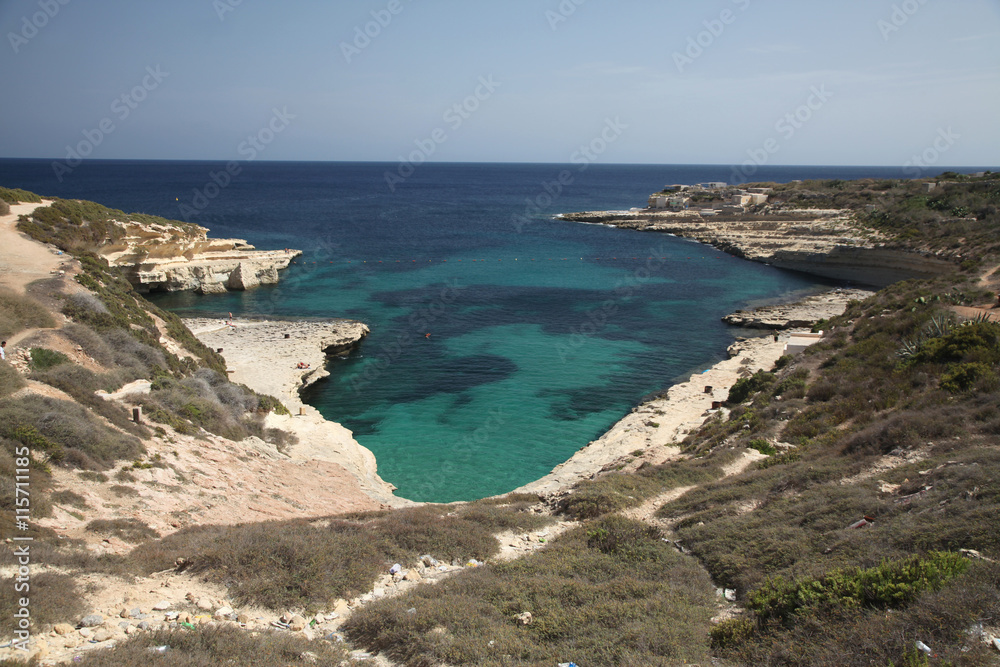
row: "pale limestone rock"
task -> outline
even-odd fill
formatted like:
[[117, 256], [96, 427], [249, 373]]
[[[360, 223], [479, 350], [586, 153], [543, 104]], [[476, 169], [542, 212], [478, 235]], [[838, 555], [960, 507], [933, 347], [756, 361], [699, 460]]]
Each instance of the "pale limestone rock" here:
[[54, 626], [53, 630], [57, 635], [64, 636], [72, 633], [74, 629], [73, 626], [67, 623], [59, 623]]

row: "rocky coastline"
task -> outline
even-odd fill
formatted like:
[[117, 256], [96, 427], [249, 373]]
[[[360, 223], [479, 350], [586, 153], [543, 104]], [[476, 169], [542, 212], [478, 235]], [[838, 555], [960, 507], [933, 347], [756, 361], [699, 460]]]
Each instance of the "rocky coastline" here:
[[208, 229], [197, 225], [142, 222], [129, 219], [115, 222], [118, 239], [98, 252], [112, 265], [119, 268], [138, 292], [165, 291], [195, 291], [206, 294], [224, 293], [228, 291], [243, 291], [279, 282], [278, 271], [284, 270], [302, 251], [294, 249], [258, 250], [244, 239], [214, 239], [208, 237]]
[[858, 289], [836, 289], [821, 294], [813, 295], [792, 303], [761, 306], [748, 310], [739, 310], [723, 317], [722, 321], [733, 326], [755, 329], [785, 330], [795, 328], [811, 327], [817, 322], [842, 314], [851, 300], [861, 301], [873, 295], [873, 291]]
[[219, 352], [225, 358], [231, 381], [249, 386], [257, 392], [275, 396], [289, 409], [290, 415], [269, 414], [266, 426], [286, 430], [297, 438], [297, 443], [289, 446], [288, 453], [295, 462], [321, 461], [340, 465], [356, 478], [362, 491], [375, 501], [390, 506], [403, 506], [411, 503], [393, 495], [394, 486], [379, 478], [375, 456], [355, 440], [352, 432], [338, 423], [326, 420], [317, 409], [303, 402], [300, 393], [302, 389], [329, 375], [325, 367], [330, 355], [350, 350], [368, 335], [369, 329], [365, 324], [352, 320], [296, 321], [235, 319], [229, 320], [197, 318], [183, 321], [200, 341]]
[[930, 253], [920, 254], [891, 247], [871, 231], [862, 233], [853, 222], [853, 212], [846, 209], [802, 209], [777, 211], [761, 214], [703, 216], [691, 211], [672, 212], [646, 209], [633, 211], [593, 211], [562, 214], [557, 219], [594, 224], [603, 224], [626, 229], [665, 233], [707, 244], [731, 255], [785, 269], [798, 271], [825, 278], [879, 287], [909, 279], [931, 278], [954, 271], [954, 263]]

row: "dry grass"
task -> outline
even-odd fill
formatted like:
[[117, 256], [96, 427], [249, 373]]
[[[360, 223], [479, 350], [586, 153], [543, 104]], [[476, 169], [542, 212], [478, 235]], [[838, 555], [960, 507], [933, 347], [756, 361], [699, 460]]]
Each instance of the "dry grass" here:
[[[407, 665], [468, 664], [495, 666], [517, 664], [550, 665], [571, 660], [588, 665], [672, 665], [708, 661], [707, 632], [714, 598], [712, 585], [696, 562], [661, 541], [658, 533], [646, 525], [616, 517], [607, 517], [560, 536], [544, 550], [516, 561], [476, 568], [431, 587], [420, 587], [403, 596], [374, 603], [355, 613], [345, 627], [349, 637], [371, 650], [380, 651]], [[517, 618], [528, 611], [532, 621], [525, 626]]]
[[[349, 655], [343, 647], [325, 642], [311, 642], [294, 634], [271, 632], [258, 634], [231, 627], [200, 627], [195, 630], [185, 630], [142, 633], [113, 648], [90, 652], [74, 663], [88, 667], [147, 667], [154, 665], [165, 667], [206, 667], [220, 665], [236, 665], [242, 667], [266, 667], [306, 665], [339, 665], [348, 660]], [[155, 649], [163, 646], [169, 647], [161, 653]]]
[[51, 328], [56, 326], [55, 320], [44, 306], [33, 299], [15, 293], [5, 288], [0, 288], [0, 339], [6, 339], [23, 330], [34, 328]]

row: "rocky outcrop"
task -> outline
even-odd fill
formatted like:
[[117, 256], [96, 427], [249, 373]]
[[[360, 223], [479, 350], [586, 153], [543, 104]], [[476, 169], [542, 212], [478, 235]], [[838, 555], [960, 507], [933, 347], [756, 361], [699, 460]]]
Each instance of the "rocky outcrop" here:
[[861, 229], [854, 221], [850, 210], [809, 209], [745, 215], [703, 217], [695, 212], [672, 213], [645, 210], [624, 212], [586, 212], [561, 215], [560, 219], [580, 222], [604, 224], [625, 228], [668, 233], [711, 245], [732, 255], [786, 269], [799, 271], [826, 278], [848, 281], [881, 287], [905, 279], [934, 277], [954, 270], [954, 264], [932, 254], [924, 254], [888, 247], [875, 231]]
[[115, 223], [122, 233], [122, 238], [101, 250], [101, 255], [113, 266], [119, 267], [139, 292], [192, 290], [205, 294], [222, 293], [231, 290], [241, 291], [279, 282], [278, 271], [285, 269], [301, 251], [288, 249], [268, 251], [259, 251], [243, 239], [210, 239], [206, 228], [195, 225], [169, 225], [128, 220]]
[[871, 296], [873, 292], [857, 289], [840, 289], [808, 297], [795, 303], [764, 306], [750, 310], [739, 310], [721, 319], [728, 324], [750, 328], [780, 330], [794, 328], [811, 327], [817, 322], [842, 314], [851, 300], [862, 301]]

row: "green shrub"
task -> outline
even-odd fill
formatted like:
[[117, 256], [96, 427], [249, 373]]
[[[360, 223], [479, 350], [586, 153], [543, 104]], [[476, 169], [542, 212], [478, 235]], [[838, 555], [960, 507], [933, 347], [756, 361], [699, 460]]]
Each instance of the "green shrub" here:
[[41, 197], [34, 193], [20, 189], [13, 189], [0, 187], [0, 200], [9, 204], [26, 203], [42, 203]]
[[755, 439], [750, 441], [747, 445], [748, 448], [753, 449], [768, 456], [773, 456], [777, 454], [777, 450], [770, 442], [765, 439]]
[[32, 370], [43, 371], [53, 368], [61, 364], [69, 363], [69, 359], [64, 353], [43, 348], [31, 348], [30, 352], [31, 366]]
[[924, 556], [915, 555], [899, 561], [885, 562], [876, 567], [849, 571], [835, 571], [821, 578], [808, 578], [794, 583], [781, 578], [771, 579], [748, 596], [748, 606], [763, 623], [774, 618], [787, 625], [794, 622], [801, 609], [813, 609], [829, 605], [885, 609], [895, 609], [909, 604], [926, 591], [937, 590], [950, 579], [965, 572], [969, 567], [969, 561], [958, 553], [934, 552]]
[[995, 389], [997, 381], [997, 374], [991, 366], [981, 362], [970, 362], [952, 365], [942, 376], [940, 384], [941, 388], [952, 393], [958, 393], [970, 391], [976, 386], [981, 383], [989, 384]]
[[739, 617], [726, 620], [713, 627], [710, 633], [710, 639], [713, 648], [724, 649], [742, 646], [754, 636], [756, 629], [754, 622], [746, 617]]
[[747, 401], [750, 397], [764, 389], [775, 381], [774, 374], [763, 371], [759, 371], [750, 377], [739, 379], [730, 389], [727, 400], [728, 404], [739, 404]]

